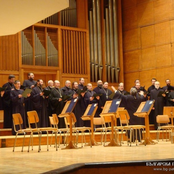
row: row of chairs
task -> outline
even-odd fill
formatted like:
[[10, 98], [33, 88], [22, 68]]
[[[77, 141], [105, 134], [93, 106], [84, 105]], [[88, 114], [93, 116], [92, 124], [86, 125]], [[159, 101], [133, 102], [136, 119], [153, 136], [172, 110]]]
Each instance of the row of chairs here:
[[[78, 138], [79, 134], [80, 131], [82, 136], [81, 141], [81, 146], [83, 146], [84, 142], [86, 143], [85, 137], [85, 133], [86, 131], [91, 132], [91, 127], [75, 127], [76, 119], [75, 115], [73, 114], [72, 120], [67, 117], [63, 118], [65, 119], [66, 128], [58, 128], [58, 125], [59, 121], [57, 115], [55, 114], [49, 117], [50, 123], [50, 127], [40, 128], [37, 127], [37, 123], [39, 122], [39, 118], [36, 111], [29, 111], [31, 112], [27, 112], [28, 118], [29, 128], [25, 129], [22, 129], [23, 120], [20, 114], [13, 114], [13, 117], [14, 129], [16, 133], [15, 144], [14, 142], [13, 152], [15, 149], [16, 141], [18, 134], [23, 134], [24, 136], [22, 148], [22, 152], [23, 150], [25, 139], [25, 135], [30, 132], [30, 139], [28, 149], [28, 153], [29, 151], [31, 142], [32, 140], [32, 151], [33, 149], [33, 133], [38, 133], [39, 141], [39, 147], [38, 152], [40, 152], [41, 148], [41, 138], [42, 132], [46, 132], [47, 134], [47, 150], [49, 150], [49, 141], [48, 136], [49, 132], [52, 132], [52, 135], [50, 145], [51, 147], [53, 135], [55, 134], [55, 141], [56, 151], [57, 149], [57, 134], [62, 135], [63, 133], [65, 138], [64, 141], [64, 146], [66, 143], [67, 137], [69, 133], [69, 129], [70, 121], [71, 121], [72, 121], [73, 129], [73, 133], [77, 136], [75, 136], [76, 138], [75, 142], [77, 146], [78, 142]], [[129, 125], [130, 116], [129, 115], [127, 111], [123, 108], [119, 108], [117, 112], [117, 114], [115, 118], [115, 123], [117, 118], [119, 118], [120, 122], [120, 126], [115, 125], [114, 127], [115, 133], [115, 139], [119, 139], [119, 134], [121, 133], [120, 145], [122, 145], [123, 141], [123, 134], [125, 131], [128, 135], [128, 130], [130, 133], [130, 139], [127, 139], [127, 141], [130, 145], [131, 147], [131, 139], [135, 137], [137, 141], [137, 131], [139, 131], [139, 135], [141, 135], [140, 130], [141, 129], [145, 129], [145, 126], [141, 125]], [[107, 117], [101, 116], [101, 117], [93, 119], [93, 123], [95, 128], [94, 131], [97, 132], [101, 132], [101, 144], [105, 145], [106, 141], [107, 132], [111, 132], [111, 127], [110, 125], [111, 121], [111, 117]], [[32, 124], [34, 124], [36, 128], [32, 128]], [[59, 142], [58, 147], [60, 146], [60, 139], [62, 138], [59, 138]], [[105, 134], [105, 139], [103, 142], [103, 137]], [[17, 131], [16, 126], [20, 126], [19, 127]], [[102, 127], [95, 127], [97, 126], [101, 125], [100, 126]], [[136, 144], [137, 146], [137, 142], [136, 140]], [[140, 139], [141, 141], [141, 136]]]
[[[140, 138], [140, 142], [141, 140], [141, 129], [144, 130], [145, 128], [145, 126], [143, 125], [130, 125], [129, 123], [130, 117], [126, 109], [119, 107], [121, 108], [118, 108], [116, 116], [114, 119], [115, 123], [114, 129], [115, 131], [115, 139], [119, 140], [121, 146], [123, 143], [123, 134], [126, 133], [127, 135], [127, 142], [131, 147], [132, 140], [135, 140], [137, 146], [138, 139], [137, 132], [139, 132]], [[94, 118], [94, 125], [101, 125], [103, 126], [99, 128], [95, 128], [95, 132], [102, 132], [101, 143], [103, 142], [103, 137], [105, 134], [105, 139], [104, 144], [104, 146], [106, 142], [106, 138], [107, 132], [110, 132], [111, 130], [111, 125], [110, 127], [111, 119], [111, 118], [107, 116], [102, 116], [99, 118]], [[120, 126], [117, 126], [116, 121], [117, 123], [118, 119], [120, 122]], [[119, 138], [119, 134], [121, 134], [121, 139]], [[130, 135], [128, 139], [128, 134]], [[117, 121], [116, 120], [117, 118]]]
[[171, 140], [171, 134], [174, 129], [173, 122], [174, 107], [170, 106], [166, 107], [164, 107], [163, 110], [163, 115], [159, 115], [156, 117], [156, 121], [158, 125], [157, 132], [157, 141], [159, 141], [160, 132], [162, 131], [162, 141], [164, 138], [164, 130], [166, 133], [166, 142], [167, 140], [167, 131], [169, 134], [169, 140]]
[[27, 113], [29, 128], [24, 129], [22, 128], [23, 124], [23, 120], [20, 114], [18, 113], [11, 115], [13, 116], [13, 120], [14, 130], [16, 133], [14, 145], [13, 149], [13, 153], [15, 151], [16, 141], [19, 134], [23, 134], [24, 135], [23, 140], [22, 150], [21, 150], [23, 153], [23, 149], [25, 141], [25, 136], [27, 133], [31, 135], [30, 136], [28, 148], [28, 153], [30, 150], [30, 146], [32, 142], [32, 151], [33, 149], [33, 134], [37, 133], [38, 134], [39, 142], [38, 152], [42, 151], [41, 150], [41, 137], [43, 132], [45, 133], [46, 131], [47, 135], [47, 151], [49, 151], [49, 147], [48, 144], [49, 144], [48, 140], [48, 136], [49, 132], [55, 132], [55, 139], [56, 147], [56, 151], [58, 150], [57, 145], [57, 133], [58, 133], [56, 128], [52, 127], [41, 127], [43, 128], [38, 127], [39, 119], [38, 115], [36, 111], [29, 111]]

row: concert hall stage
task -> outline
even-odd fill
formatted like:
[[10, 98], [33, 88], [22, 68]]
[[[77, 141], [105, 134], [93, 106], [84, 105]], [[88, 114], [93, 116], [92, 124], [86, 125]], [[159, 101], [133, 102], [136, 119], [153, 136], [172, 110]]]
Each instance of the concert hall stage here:
[[[91, 146], [86, 146], [80, 149], [64, 150], [60, 150], [65, 146], [63, 145], [56, 151], [52, 144], [49, 151], [46, 150], [46, 146], [44, 144], [40, 153], [37, 152], [39, 146], [34, 146], [34, 150], [27, 153], [27, 146], [24, 147], [24, 152], [21, 152], [21, 147], [16, 147], [15, 152], [12, 152], [12, 147], [6, 148], [0, 148], [0, 173], [36, 173], [46, 173], [44, 172], [53, 173], [63, 173], [66, 169], [69, 170], [77, 167], [81, 167], [85, 165], [92, 166], [95, 170], [95, 174], [99, 173], [102, 174], [104, 173], [104, 169], [100, 170], [99, 169], [101, 165], [103, 166], [112, 165], [109, 166], [110, 172], [108, 170], [107, 174], [112, 173], [116, 173], [112, 171], [119, 170], [122, 174], [121, 170], [116, 168], [117, 167], [124, 166], [124, 171], [129, 170], [129, 173], [132, 174], [131, 170], [130, 168], [127, 168], [127, 165], [131, 167], [135, 164], [141, 167], [140, 162], [144, 161], [145, 166], [140, 169], [140, 168], [133, 167], [132, 169], [136, 169], [138, 171], [135, 173], [144, 173], [147, 168], [151, 170], [152, 174], [157, 172], [153, 171], [160, 167], [154, 167], [154, 160], [159, 160], [158, 164], [162, 164], [164, 169], [165, 168], [168, 163], [163, 161], [173, 161], [172, 158], [174, 158], [174, 144], [168, 141], [168, 142], [160, 140], [158, 144], [145, 146], [143, 145], [137, 145], [133, 144], [132, 147], [127, 146], [126, 142], [120, 147], [104, 147], [101, 145], [90, 147]], [[167, 166], [170, 170], [174, 170], [174, 163], [170, 162], [170, 166]], [[151, 168], [147, 166], [151, 164]], [[91, 162], [93, 164], [87, 164]], [[146, 160], [151, 160], [147, 162]], [[114, 162], [119, 162], [118, 164]], [[115, 170], [113, 167], [115, 165]], [[65, 173], [70, 173], [69, 171]], [[80, 172], [83, 174], [84, 172]], [[111, 171], [112, 168], [114, 169]]]

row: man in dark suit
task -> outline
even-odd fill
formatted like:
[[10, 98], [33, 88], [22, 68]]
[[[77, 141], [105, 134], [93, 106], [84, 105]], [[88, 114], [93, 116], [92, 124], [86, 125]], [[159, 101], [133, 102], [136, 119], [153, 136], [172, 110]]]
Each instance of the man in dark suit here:
[[47, 109], [47, 100], [46, 100], [44, 95], [42, 85], [43, 87], [43, 81], [44, 80], [41, 79], [37, 80], [37, 84], [33, 89], [31, 93], [31, 98], [33, 105], [33, 109], [37, 111], [39, 118], [39, 122], [38, 126], [41, 127], [47, 127], [48, 125], [48, 120], [47, 116], [48, 118]]

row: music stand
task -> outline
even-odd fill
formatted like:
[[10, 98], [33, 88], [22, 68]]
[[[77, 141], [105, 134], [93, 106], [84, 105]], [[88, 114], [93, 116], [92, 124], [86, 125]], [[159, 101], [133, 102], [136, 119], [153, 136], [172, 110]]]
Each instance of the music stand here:
[[86, 109], [84, 114], [81, 118], [83, 121], [88, 120], [90, 120], [91, 128], [91, 144], [92, 146], [97, 145], [97, 143], [94, 138], [94, 130], [93, 119], [97, 110], [98, 106], [97, 107], [97, 103], [92, 103], [94, 104], [89, 104], [87, 108], [88, 109]]
[[138, 108], [136, 112], [134, 114], [135, 116], [145, 118], [145, 130], [146, 128], [145, 138], [144, 142], [141, 144], [148, 145], [157, 144], [151, 139], [150, 135], [149, 122], [149, 116], [150, 112], [153, 107], [155, 100], [149, 100], [145, 102], [141, 102], [141, 103]]
[[116, 117], [118, 108], [120, 104], [121, 100], [122, 99], [115, 99], [111, 101], [106, 101], [106, 102], [103, 109], [102, 114], [101, 112], [100, 116], [109, 117], [111, 118], [111, 139], [109, 144], [104, 147], [113, 146], [120, 146], [120, 145], [117, 140], [115, 142], [114, 135], [114, 119], [117, 125]]
[[77, 103], [77, 100], [79, 99], [73, 99], [71, 100], [66, 102], [66, 103], [61, 113], [58, 117], [60, 118], [69, 117], [70, 119], [70, 128], [69, 126], [70, 130], [70, 140], [68, 146], [65, 148], [62, 149], [73, 149], [78, 148], [73, 144], [72, 137], [72, 116], [75, 114], [72, 112], [74, 108]]

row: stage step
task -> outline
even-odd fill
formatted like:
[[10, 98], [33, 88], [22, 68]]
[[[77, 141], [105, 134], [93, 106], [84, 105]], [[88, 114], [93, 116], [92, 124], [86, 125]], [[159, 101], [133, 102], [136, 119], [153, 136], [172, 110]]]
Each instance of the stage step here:
[[3, 122], [4, 121], [0, 120], [0, 129], [4, 128], [3, 127]]
[[0, 129], [0, 136], [5, 136], [12, 135], [12, 129]]
[[[0, 148], [7, 147], [13, 147], [14, 142], [15, 138], [15, 136], [0, 136]], [[22, 146], [23, 140], [23, 135], [19, 135], [16, 144], [16, 146]], [[42, 145], [46, 145], [47, 143], [47, 135], [45, 134], [42, 135], [41, 143]], [[157, 131], [155, 130], [151, 131], [150, 130], [150, 135], [153, 140], [156, 140]], [[101, 143], [101, 134], [99, 133], [95, 133], [95, 138], [96, 142]], [[34, 145], [38, 145], [39, 141], [38, 140], [38, 135], [33, 135], [33, 143]], [[58, 143], [60, 138], [60, 143], [63, 144], [63, 141], [65, 137], [64, 135], [59, 136], [58, 134], [57, 141]], [[90, 142], [90, 137], [89, 133], [85, 133], [85, 135], [86, 143]], [[25, 146], [28, 146], [29, 142], [29, 135], [26, 135], [25, 144]], [[79, 146], [81, 146], [82, 139], [82, 135], [80, 132], [78, 142], [79, 142]], [[110, 132], [107, 132], [107, 136], [106, 141], [109, 142], [110, 138]], [[126, 141], [127, 139], [127, 138], [124, 132], [123, 135], [123, 140]], [[52, 146], [55, 142], [54, 134], [52, 140]], [[162, 131], [160, 131], [160, 142], [162, 138]], [[49, 142], [50, 142], [52, 135], [52, 134], [49, 134]], [[164, 133], [164, 141], [166, 141], [166, 133]], [[121, 139], [121, 135], [119, 132], [119, 139]], [[169, 133], [167, 133], [167, 138], [169, 138]], [[74, 139], [75, 141], [75, 137], [74, 135]], [[169, 141], [168, 139], [167, 141]], [[68, 140], [67, 141], [68, 143]]]

